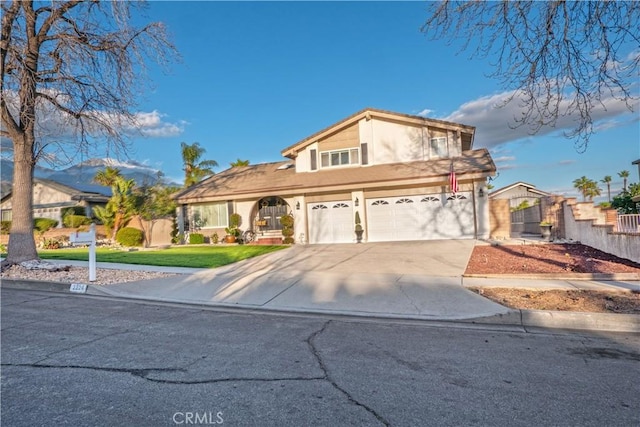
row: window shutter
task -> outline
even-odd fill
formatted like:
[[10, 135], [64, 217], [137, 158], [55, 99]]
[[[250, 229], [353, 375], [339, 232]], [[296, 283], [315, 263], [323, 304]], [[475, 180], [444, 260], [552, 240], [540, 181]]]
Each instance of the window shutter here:
[[368, 165], [368, 144], [366, 143], [362, 143], [361, 146], [361, 164], [364, 165]]
[[311, 170], [317, 170], [317, 150], [313, 149], [311, 150], [310, 151], [310, 166]]

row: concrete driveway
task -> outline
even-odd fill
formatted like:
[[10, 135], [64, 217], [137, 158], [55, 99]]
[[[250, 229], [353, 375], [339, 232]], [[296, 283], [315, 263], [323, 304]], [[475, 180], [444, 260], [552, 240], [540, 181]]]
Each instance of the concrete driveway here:
[[157, 300], [289, 311], [335, 313], [371, 316], [438, 319], [468, 319], [508, 313], [508, 309], [462, 288], [461, 278], [475, 243], [473, 240], [348, 244], [320, 245], [297, 245], [287, 249], [216, 269], [201, 271], [194, 274], [100, 287], [92, 287], [92, 291], [113, 295]]

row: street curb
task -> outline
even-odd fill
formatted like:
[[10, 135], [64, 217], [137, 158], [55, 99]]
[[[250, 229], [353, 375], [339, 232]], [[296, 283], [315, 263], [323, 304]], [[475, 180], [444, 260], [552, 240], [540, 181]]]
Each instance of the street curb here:
[[[565, 330], [640, 333], [640, 315], [630, 314], [597, 313], [556, 311], [528, 310], [511, 310], [503, 314], [469, 319], [430, 317], [423, 315], [397, 315], [385, 313], [353, 312], [344, 312], [329, 310], [275, 309], [254, 306], [231, 304], [207, 304], [196, 301], [179, 301], [157, 298], [148, 298], [133, 296], [121, 296], [103, 290], [98, 286], [89, 285], [86, 295], [95, 296], [107, 296], [113, 298], [120, 298], [135, 301], [144, 301], [204, 306], [223, 309], [241, 309], [253, 312], [259, 312], [328, 315], [395, 320], [427, 321], [442, 325], [447, 324], [469, 324], [487, 326], [505, 326], [521, 327], [528, 331], [532, 329], [558, 329]], [[70, 283], [39, 281], [35, 280], [3, 279], [0, 284], [3, 288], [46, 291], [62, 293], [70, 293]]]
[[4, 288], [49, 291], [70, 293], [70, 284], [68, 283], [21, 279], [2, 279], [0, 282], [0, 287]]
[[586, 330], [591, 331], [635, 333], [640, 333], [640, 315], [630, 314], [600, 313], [581, 312], [530, 310], [520, 309], [504, 314], [468, 320], [468, 322], [476, 324], [484, 324], [520, 326], [528, 331], [536, 329]]
[[515, 279], [538, 280], [554, 280], [558, 281], [571, 280], [583, 280], [588, 281], [592, 280], [599, 281], [640, 281], [640, 273], [613, 273], [609, 274], [601, 273], [565, 273], [561, 274], [553, 273], [541, 273], [537, 274], [463, 274], [462, 278], [478, 278], [501, 279]]

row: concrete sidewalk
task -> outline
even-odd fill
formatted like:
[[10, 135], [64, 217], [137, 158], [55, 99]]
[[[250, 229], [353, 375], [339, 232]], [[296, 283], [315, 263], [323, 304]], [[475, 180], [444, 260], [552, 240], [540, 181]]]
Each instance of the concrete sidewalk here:
[[[101, 286], [89, 285], [89, 294], [154, 301], [266, 310], [384, 318], [414, 319], [538, 327], [605, 330], [640, 332], [640, 316], [634, 315], [531, 311], [510, 309], [470, 291], [468, 287], [500, 287], [538, 289], [592, 289], [630, 291], [640, 291], [640, 281], [548, 280], [505, 278], [468, 278], [463, 275], [475, 241], [433, 241], [352, 245], [319, 245], [297, 246], [215, 269], [196, 269], [104, 263], [98, 263], [98, 267], [128, 270], [159, 271], [179, 274], [173, 277]], [[65, 265], [87, 266], [86, 262], [59, 261]]]

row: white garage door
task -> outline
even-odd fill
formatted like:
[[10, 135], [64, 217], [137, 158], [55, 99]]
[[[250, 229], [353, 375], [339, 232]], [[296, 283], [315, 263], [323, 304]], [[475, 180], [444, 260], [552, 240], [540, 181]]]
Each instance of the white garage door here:
[[463, 238], [474, 238], [473, 201], [469, 192], [454, 194], [398, 197], [390, 198], [367, 199], [367, 210], [368, 241], [395, 241]]
[[308, 210], [309, 230], [310, 235], [309, 240], [310, 243], [346, 243], [353, 242], [355, 238], [354, 228], [355, 226], [355, 219], [352, 207], [352, 202], [350, 201], [339, 201], [331, 202], [311, 203], [307, 205]]

